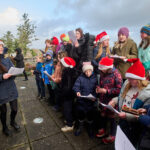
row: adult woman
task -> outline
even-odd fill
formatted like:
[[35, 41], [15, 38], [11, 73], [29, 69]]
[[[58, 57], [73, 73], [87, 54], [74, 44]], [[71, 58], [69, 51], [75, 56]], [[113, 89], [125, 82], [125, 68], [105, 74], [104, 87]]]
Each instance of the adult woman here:
[[148, 74], [150, 70], [150, 24], [147, 25], [142, 27], [141, 32], [141, 38], [142, 40], [139, 46], [138, 51], [138, 58], [140, 59], [144, 66], [147, 74], [148, 79], [149, 78], [149, 74]]
[[15, 119], [17, 112], [17, 102], [18, 94], [16, 86], [14, 81], [14, 77], [10, 76], [12, 75], [7, 73], [8, 71], [13, 65], [10, 59], [8, 58], [4, 58], [4, 43], [2, 42], [0, 42], [0, 92], [1, 90], [0, 99], [0, 116], [2, 124], [3, 129], [3, 133], [8, 136], [11, 134], [11, 133], [7, 126], [6, 122], [7, 110], [6, 103], [8, 102], [10, 103], [11, 111], [10, 120], [11, 118], [10, 125], [13, 127], [17, 130], [20, 128], [15, 121]]
[[112, 51], [112, 54], [120, 56], [123, 56], [122, 59], [115, 59], [114, 64], [117, 69], [118, 69], [121, 74], [124, 81], [126, 80], [125, 75], [126, 72], [131, 65], [131, 64], [122, 60], [126, 59], [137, 58], [137, 48], [136, 44], [132, 39], [128, 38], [129, 36], [129, 32], [128, 28], [124, 27], [123, 27], [119, 29], [118, 34], [118, 40], [115, 44]]
[[137, 109], [141, 108], [149, 103], [150, 103], [150, 86], [149, 81], [145, 80], [145, 69], [144, 67], [138, 58], [134, 59], [129, 59], [128, 62], [133, 63], [134, 63], [127, 71], [125, 75], [127, 79], [122, 88], [120, 93], [119, 97], [112, 99], [108, 104], [113, 106], [118, 105], [120, 113], [119, 114], [120, 122], [120, 126], [125, 133], [128, 137], [134, 146], [136, 147], [140, 133], [140, 129], [141, 129], [138, 125], [138, 124], [137, 120], [138, 116], [128, 112], [124, 112], [123, 110], [124, 106], [126, 108], [132, 109], [130, 108]]

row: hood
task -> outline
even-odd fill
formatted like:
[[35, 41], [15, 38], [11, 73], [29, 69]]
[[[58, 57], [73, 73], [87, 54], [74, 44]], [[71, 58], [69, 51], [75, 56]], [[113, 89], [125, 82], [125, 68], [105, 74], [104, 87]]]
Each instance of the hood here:
[[19, 54], [22, 53], [22, 50], [19, 48], [18, 47], [15, 51]]

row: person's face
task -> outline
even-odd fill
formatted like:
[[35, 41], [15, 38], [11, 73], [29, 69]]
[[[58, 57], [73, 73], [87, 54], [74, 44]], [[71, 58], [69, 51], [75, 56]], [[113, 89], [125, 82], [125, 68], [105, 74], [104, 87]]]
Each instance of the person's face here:
[[107, 73], [107, 69], [105, 70], [101, 70], [102, 73], [106, 74]]
[[105, 40], [102, 42], [103, 46], [104, 47], [108, 47], [109, 45], [109, 39]]
[[50, 47], [52, 45], [48, 42], [46, 42], [46, 47]]
[[51, 60], [52, 57], [49, 55], [48, 55], [45, 57], [49, 60]]
[[142, 32], [141, 33], [141, 38], [142, 40], [148, 37], [148, 35], [146, 33]]
[[125, 35], [121, 34], [117, 36], [119, 37], [118, 38], [120, 42], [125, 42], [127, 38]]
[[128, 80], [131, 86], [134, 87], [138, 87], [138, 80], [134, 79], [128, 78]]
[[3, 45], [0, 45], [0, 54], [3, 54], [4, 50], [4, 49]]
[[41, 59], [38, 57], [36, 57], [36, 60], [37, 62], [41, 62]]
[[62, 43], [65, 45], [67, 45], [67, 42], [65, 41]]
[[79, 31], [76, 31], [76, 37], [78, 41], [81, 37], [81, 35]]
[[85, 73], [86, 76], [89, 77], [92, 75], [92, 70], [86, 70]]

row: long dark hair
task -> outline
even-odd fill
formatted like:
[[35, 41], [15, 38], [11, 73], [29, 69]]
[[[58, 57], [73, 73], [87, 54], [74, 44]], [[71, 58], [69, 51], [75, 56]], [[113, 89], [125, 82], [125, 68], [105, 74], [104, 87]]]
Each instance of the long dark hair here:
[[[145, 49], [150, 45], [150, 37], [149, 35], [146, 39], [145, 37], [146, 42], [147, 42], [145, 46], [142, 48]], [[144, 40], [142, 40], [139, 46], [141, 48], [143, 46], [144, 42]]]
[[0, 57], [0, 73], [7, 73], [8, 71], [4, 65], [2, 64], [1, 59]]

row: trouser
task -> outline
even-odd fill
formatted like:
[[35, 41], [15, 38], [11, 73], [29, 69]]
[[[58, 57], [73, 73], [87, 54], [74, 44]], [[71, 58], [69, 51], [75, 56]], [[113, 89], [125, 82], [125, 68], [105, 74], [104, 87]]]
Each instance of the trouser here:
[[116, 120], [114, 118], [110, 118], [106, 116], [102, 117], [104, 116], [101, 116], [100, 121], [100, 128], [103, 128], [108, 131], [111, 136], [115, 136], [116, 135], [116, 131], [117, 125]]
[[28, 77], [25, 70], [23, 72], [25, 79], [26, 80], [28, 80]]
[[63, 103], [64, 116], [67, 123], [66, 124], [71, 127], [73, 124], [73, 100], [71, 99], [66, 99], [68, 100], [64, 100]]
[[53, 104], [55, 103], [55, 97], [54, 90], [52, 88], [51, 84], [47, 84], [48, 89], [49, 93], [49, 102]]
[[38, 95], [42, 97], [45, 97], [45, 88], [44, 83], [42, 79], [36, 79], [36, 83], [38, 91]]
[[[0, 107], [0, 118], [2, 123], [3, 129], [7, 128], [7, 123], [6, 125], [7, 120], [6, 122], [7, 118], [7, 108], [6, 104], [2, 104]], [[18, 108], [17, 104], [17, 100], [18, 99], [14, 100], [10, 102], [9, 102], [11, 110], [10, 119], [11, 119], [10, 122], [13, 123], [15, 122], [15, 116], [16, 118]]]
[[59, 88], [59, 84], [56, 85], [58, 86], [54, 89], [55, 97], [55, 102], [56, 106], [61, 107], [62, 103], [62, 99], [61, 94], [62, 91], [60, 87]]

